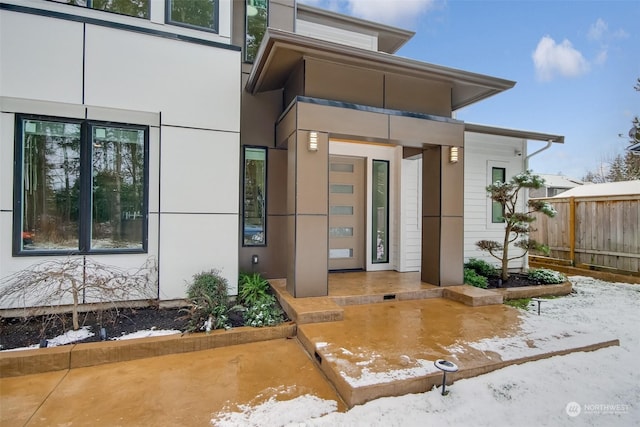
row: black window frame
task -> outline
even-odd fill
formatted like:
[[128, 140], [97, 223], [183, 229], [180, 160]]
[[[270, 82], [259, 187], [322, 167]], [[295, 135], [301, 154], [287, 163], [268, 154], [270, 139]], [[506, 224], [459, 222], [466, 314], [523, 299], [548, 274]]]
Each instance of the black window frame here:
[[[268, 239], [267, 215], [268, 209], [268, 162], [269, 150], [267, 146], [246, 145], [242, 145], [242, 166], [241, 170], [242, 174], [241, 179], [241, 227], [240, 227], [242, 247], [266, 247]], [[263, 197], [264, 201], [263, 210], [264, 214], [263, 225], [263, 242], [258, 244], [245, 244], [245, 215], [246, 173], [246, 155], [247, 149], [258, 149], [263, 150], [265, 155], [264, 166], [264, 192]]]
[[203, 31], [215, 34], [219, 34], [220, 20], [220, 14], [219, 10], [220, 0], [214, 0], [214, 7], [213, 11], [214, 15], [213, 23], [215, 28], [209, 28], [191, 24], [178, 21], [171, 20], [171, 6], [172, 0], [165, 0], [165, 23], [172, 25], [196, 30]]
[[135, 18], [149, 21], [151, 17], [151, 4], [153, 0], [148, 0], [147, 9], [147, 17], [142, 17], [128, 14], [115, 11], [101, 9], [93, 7], [93, 0], [87, 0], [87, 3], [83, 5], [84, 4], [71, 3], [70, 0], [65, 0], [69, 3], [62, 2], [58, 0], [47, 0], [59, 4], [64, 4], [76, 7], [79, 7], [87, 9], [116, 14], [122, 16], [127, 16]]
[[[373, 264], [386, 264], [390, 263], [390, 226], [390, 190], [391, 162], [388, 160], [372, 159], [372, 180], [373, 182], [373, 173], [375, 173], [375, 164], [386, 164], [386, 179], [384, 184], [386, 190], [385, 211], [385, 224], [384, 224], [386, 232], [385, 241], [385, 258], [381, 260], [377, 260], [377, 230], [375, 230], [377, 225], [377, 220], [374, 220], [375, 213], [373, 204], [375, 200], [374, 196], [371, 194], [372, 201], [371, 224], [371, 241], [372, 245], [371, 262]], [[376, 183], [372, 182], [372, 193], [376, 190]]]
[[[144, 125], [95, 120], [42, 115], [15, 113], [14, 138], [13, 207], [12, 256], [49, 256], [72, 255], [117, 254], [129, 254], [148, 253], [149, 207], [149, 125]], [[80, 194], [79, 198], [78, 241], [78, 249], [58, 249], [44, 250], [32, 249], [26, 250], [22, 248], [23, 202], [23, 148], [22, 144], [24, 128], [22, 123], [26, 120], [80, 124], [80, 165], [79, 180]], [[95, 127], [113, 127], [144, 131], [143, 175], [142, 230], [142, 248], [91, 248], [92, 204], [92, 137], [91, 130]]]
[[[491, 224], [501, 224], [505, 222], [504, 217], [504, 211], [502, 211], [501, 215], [500, 219], [494, 217], [494, 208], [498, 207], [502, 210], [502, 206], [499, 202], [491, 200]], [[497, 181], [493, 179], [495, 171], [501, 171], [503, 176], [500, 182], [505, 183], [506, 181], [507, 172], [506, 167], [500, 167], [492, 166], [491, 171], [491, 184], [493, 184]]]

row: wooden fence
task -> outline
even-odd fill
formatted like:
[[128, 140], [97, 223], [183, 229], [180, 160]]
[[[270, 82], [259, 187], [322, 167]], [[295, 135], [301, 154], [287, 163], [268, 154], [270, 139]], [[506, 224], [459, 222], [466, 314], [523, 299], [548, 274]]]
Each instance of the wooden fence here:
[[639, 272], [640, 258], [640, 195], [551, 198], [540, 198], [553, 205], [558, 214], [552, 219], [540, 213], [535, 213], [536, 219], [533, 224], [534, 230], [529, 237], [549, 246], [552, 258], [567, 260], [574, 266], [597, 266], [634, 273]]

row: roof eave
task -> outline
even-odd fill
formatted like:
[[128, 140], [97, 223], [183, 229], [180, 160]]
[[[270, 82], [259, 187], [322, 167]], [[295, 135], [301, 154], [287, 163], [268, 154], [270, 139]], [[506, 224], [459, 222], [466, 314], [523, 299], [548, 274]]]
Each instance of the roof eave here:
[[476, 133], [486, 134], [510, 137], [520, 138], [529, 140], [544, 141], [555, 143], [564, 143], [564, 136], [531, 131], [513, 129], [496, 127], [469, 123], [465, 123], [465, 131]]
[[300, 51], [301, 56], [313, 53], [322, 56], [344, 59], [345, 63], [369, 63], [384, 71], [405, 73], [409, 75], [429, 77], [435, 80], [449, 82], [454, 86], [472, 86], [480, 90], [475, 92], [472, 96], [461, 96], [459, 100], [452, 99], [452, 109], [456, 110], [482, 100], [513, 87], [517, 82], [499, 78], [470, 72], [418, 61], [393, 55], [347, 46], [272, 28], [267, 28], [246, 85], [247, 90], [253, 94], [260, 91], [259, 85], [263, 72], [268, 64], [271, 53], [280, 46]]

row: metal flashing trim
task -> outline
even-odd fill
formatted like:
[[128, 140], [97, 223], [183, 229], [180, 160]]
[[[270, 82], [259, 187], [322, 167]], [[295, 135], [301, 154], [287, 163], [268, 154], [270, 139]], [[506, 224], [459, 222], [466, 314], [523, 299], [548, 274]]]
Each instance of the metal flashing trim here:
[[[453, 124], [462, 124], [465, 122], [447, 117], [434, 115], [423, 113], [391, 109], [376, 107], [353, 103], [302, 96], [297, 96], [295, 101], [300, 102], [318, 105], [349, 109], [382, 114], [393, 116], [407, 117]], [[290, 107], [286, 108], [288, 112]]]

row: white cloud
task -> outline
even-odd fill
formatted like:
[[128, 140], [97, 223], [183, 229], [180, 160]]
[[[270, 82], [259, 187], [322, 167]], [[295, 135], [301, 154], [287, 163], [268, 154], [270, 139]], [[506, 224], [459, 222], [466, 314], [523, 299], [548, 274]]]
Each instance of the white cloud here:
[[588, 39], [600, 45], [600, 50], [597, 56], [594, 60], [595, 63], [602, 66], [606, 61], [608, 57], [609, 45], [612, 42], [618, 39], [624, 39], [629, 37], [629, 34], [623, 29], [619, 29], [615, 31], [610, 31], [607, 22], [600, 18], [598, 18], [596, 22], [590, 26], [587, 36]]
[[549, 36], [544, 36], [539, 42], [532, 56], [537, 76], [542, 80], [547, 81], [552, 79], [557, 76], [568, 77], [576, 77], [588, 72], [589, 65], [581, 52], [574, 48], [569, 40], [563, 40], [562, 43], [556, 43], [554, 39]]
[[299, 2], [335, 11], [375, 22], [398, 26], [405, 28], [413, 25], [421, 15], [429, 10], [436, 4], [436, 0], [301, 0]]
[[588, 33], [588, 38], [592, 40], [601, 40], [608, 31], [608, 24], [600, 18], [593, 24], [592, 23]]

